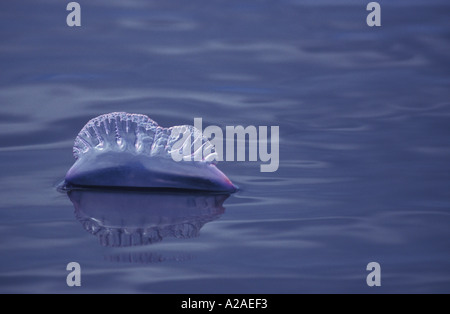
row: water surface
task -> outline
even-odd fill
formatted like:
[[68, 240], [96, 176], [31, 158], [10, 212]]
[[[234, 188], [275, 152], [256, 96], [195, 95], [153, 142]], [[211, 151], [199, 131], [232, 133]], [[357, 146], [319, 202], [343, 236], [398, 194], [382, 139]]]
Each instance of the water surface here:
[[[20, 0], [0, 3], [0, 293], [66, 293], [87, 292], [168, 293], [430, 292], [450, 292], [450, 162], [450, 113], [449, 6], [443, 1], [398, 1], [394, 4], [382, 2], [382, 28], [370, 28], [365, 24], [366, 10], [360, 1], [286, 1], [126, 1], [82, 1], [82, 28], [67, 28], [65, 2]], [[73, 163], [72, 148], [74, 137], [89, 119], [115, 110], [147, 114], [163, 126], [192, 124], [194, 117], [202, 117], [205, 125], [280, 125], [280, 169], [274, 173], [260, 173], [259, 163], [223, 162], [218, 165], [242, 190], [225, 200], [222, 207], [205, 202], [203, 220], [197, 225], [178, 214], [163, 222], [185, 227], [169, 229], [174, 233], [146, 246], [110, 246], [86, 229], [68, 196], [55, 191], [54, 187]], [[71, 261], [82, 265], [82, 288], [67, 288], [65, 267]], [[382, 266], [382, 288], [366, 287], [366, 265], [374, 260]], [[138, 213], [132, 223], [140, 223], [147, 214]], [[200, 226], [197, 235], [188, 226]]]

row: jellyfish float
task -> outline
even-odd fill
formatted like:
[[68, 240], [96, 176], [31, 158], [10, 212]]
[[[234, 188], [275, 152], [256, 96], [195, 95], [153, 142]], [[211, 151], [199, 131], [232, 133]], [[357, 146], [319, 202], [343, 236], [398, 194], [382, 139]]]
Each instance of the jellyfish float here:
[[219, 170], [215, 163], [215, 148], [195, 127], [186, 125], [167, 128], [161, 127], [146, 115], [117, 112], [99, 116], [89, 121], [77, 136], [73, 150], [76, 161], [67, 173], [61, 188], [65, 190], [80, 188], [156, 189], [169, 189], [207, 191], [217, 193], [233, 193], [238, 189], [224, 173]]

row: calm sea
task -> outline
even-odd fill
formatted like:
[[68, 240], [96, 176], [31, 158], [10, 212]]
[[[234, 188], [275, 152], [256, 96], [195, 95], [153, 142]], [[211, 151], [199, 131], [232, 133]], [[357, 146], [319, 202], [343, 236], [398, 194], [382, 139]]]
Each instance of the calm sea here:
[[[450, 292], [450, 5], [445, 1], [382, 1], [382, 27], [371, 28], [366, 25], [366, 1], [261, 1], [125, 1], [113, 0], [81, 1], [82, 27], [72, 29], [66, 25], [66, 1], [19, 1], [2, 1], [0, 8], [0, 293], [280, 293], [335, 292], [363, 293], [384, 292]], [[242, 190], [226, 199], [208, 195], [182, 195], [127, 193], [58, 193], [55, 188], [73, 163], [72, 148], [74, 137], [89, 119], [115, 110], [146, 114], [163, 126], [192, 124], [195, 117], [203, 118], [204, 126], [280, 126], [280, 168], [275, 173], [260, 173], [259, 162], [223, 162], [218, 165]], [[66, 284], [66, 264], [77, 261], [82, 267], [82, 287], [69, 288]], [[369, 288], [366, 283], [368, 262], [381, 264], [382, 286]]]

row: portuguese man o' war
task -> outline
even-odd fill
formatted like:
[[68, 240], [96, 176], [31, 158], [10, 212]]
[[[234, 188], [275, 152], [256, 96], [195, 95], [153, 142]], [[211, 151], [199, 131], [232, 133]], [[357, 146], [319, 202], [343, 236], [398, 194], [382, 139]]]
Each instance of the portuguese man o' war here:
[[[68, 190], [79, 187], [148, 188], [179, 189], [231, 193], [236, 191], [237, 187], [215, 166], [215, 148], [195, 127], [186, 125], [167, 128], [161, 127], [146, 115], [117, 112], [99, 116], [89, 121], [77, 136], [73, 150], [76, 161], [66, 175], [63, 188]], [[208, 152], [208, 156], [203, 156], [203, 152]], [[200, 159], [195, 154], [202, 154]]]

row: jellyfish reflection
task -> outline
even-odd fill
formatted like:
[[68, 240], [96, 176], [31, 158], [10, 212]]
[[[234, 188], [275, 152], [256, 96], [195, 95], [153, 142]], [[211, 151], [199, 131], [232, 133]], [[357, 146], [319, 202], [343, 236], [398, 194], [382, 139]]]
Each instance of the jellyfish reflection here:
[[223, 204], [230, 194], [179, 193], [156, 193], [129, 191], [85, 190], [74, 190], [67, 193], [74, 206], [76, 218], [80, 221], [86, 231], [98, 237], [102, 246], [123, 247], [146, 245], [158, 242], [167, 237], [182, 238], [190, 238], [198, 236], [200, 229], [207, 223], [219, 218], [224, 212]]

